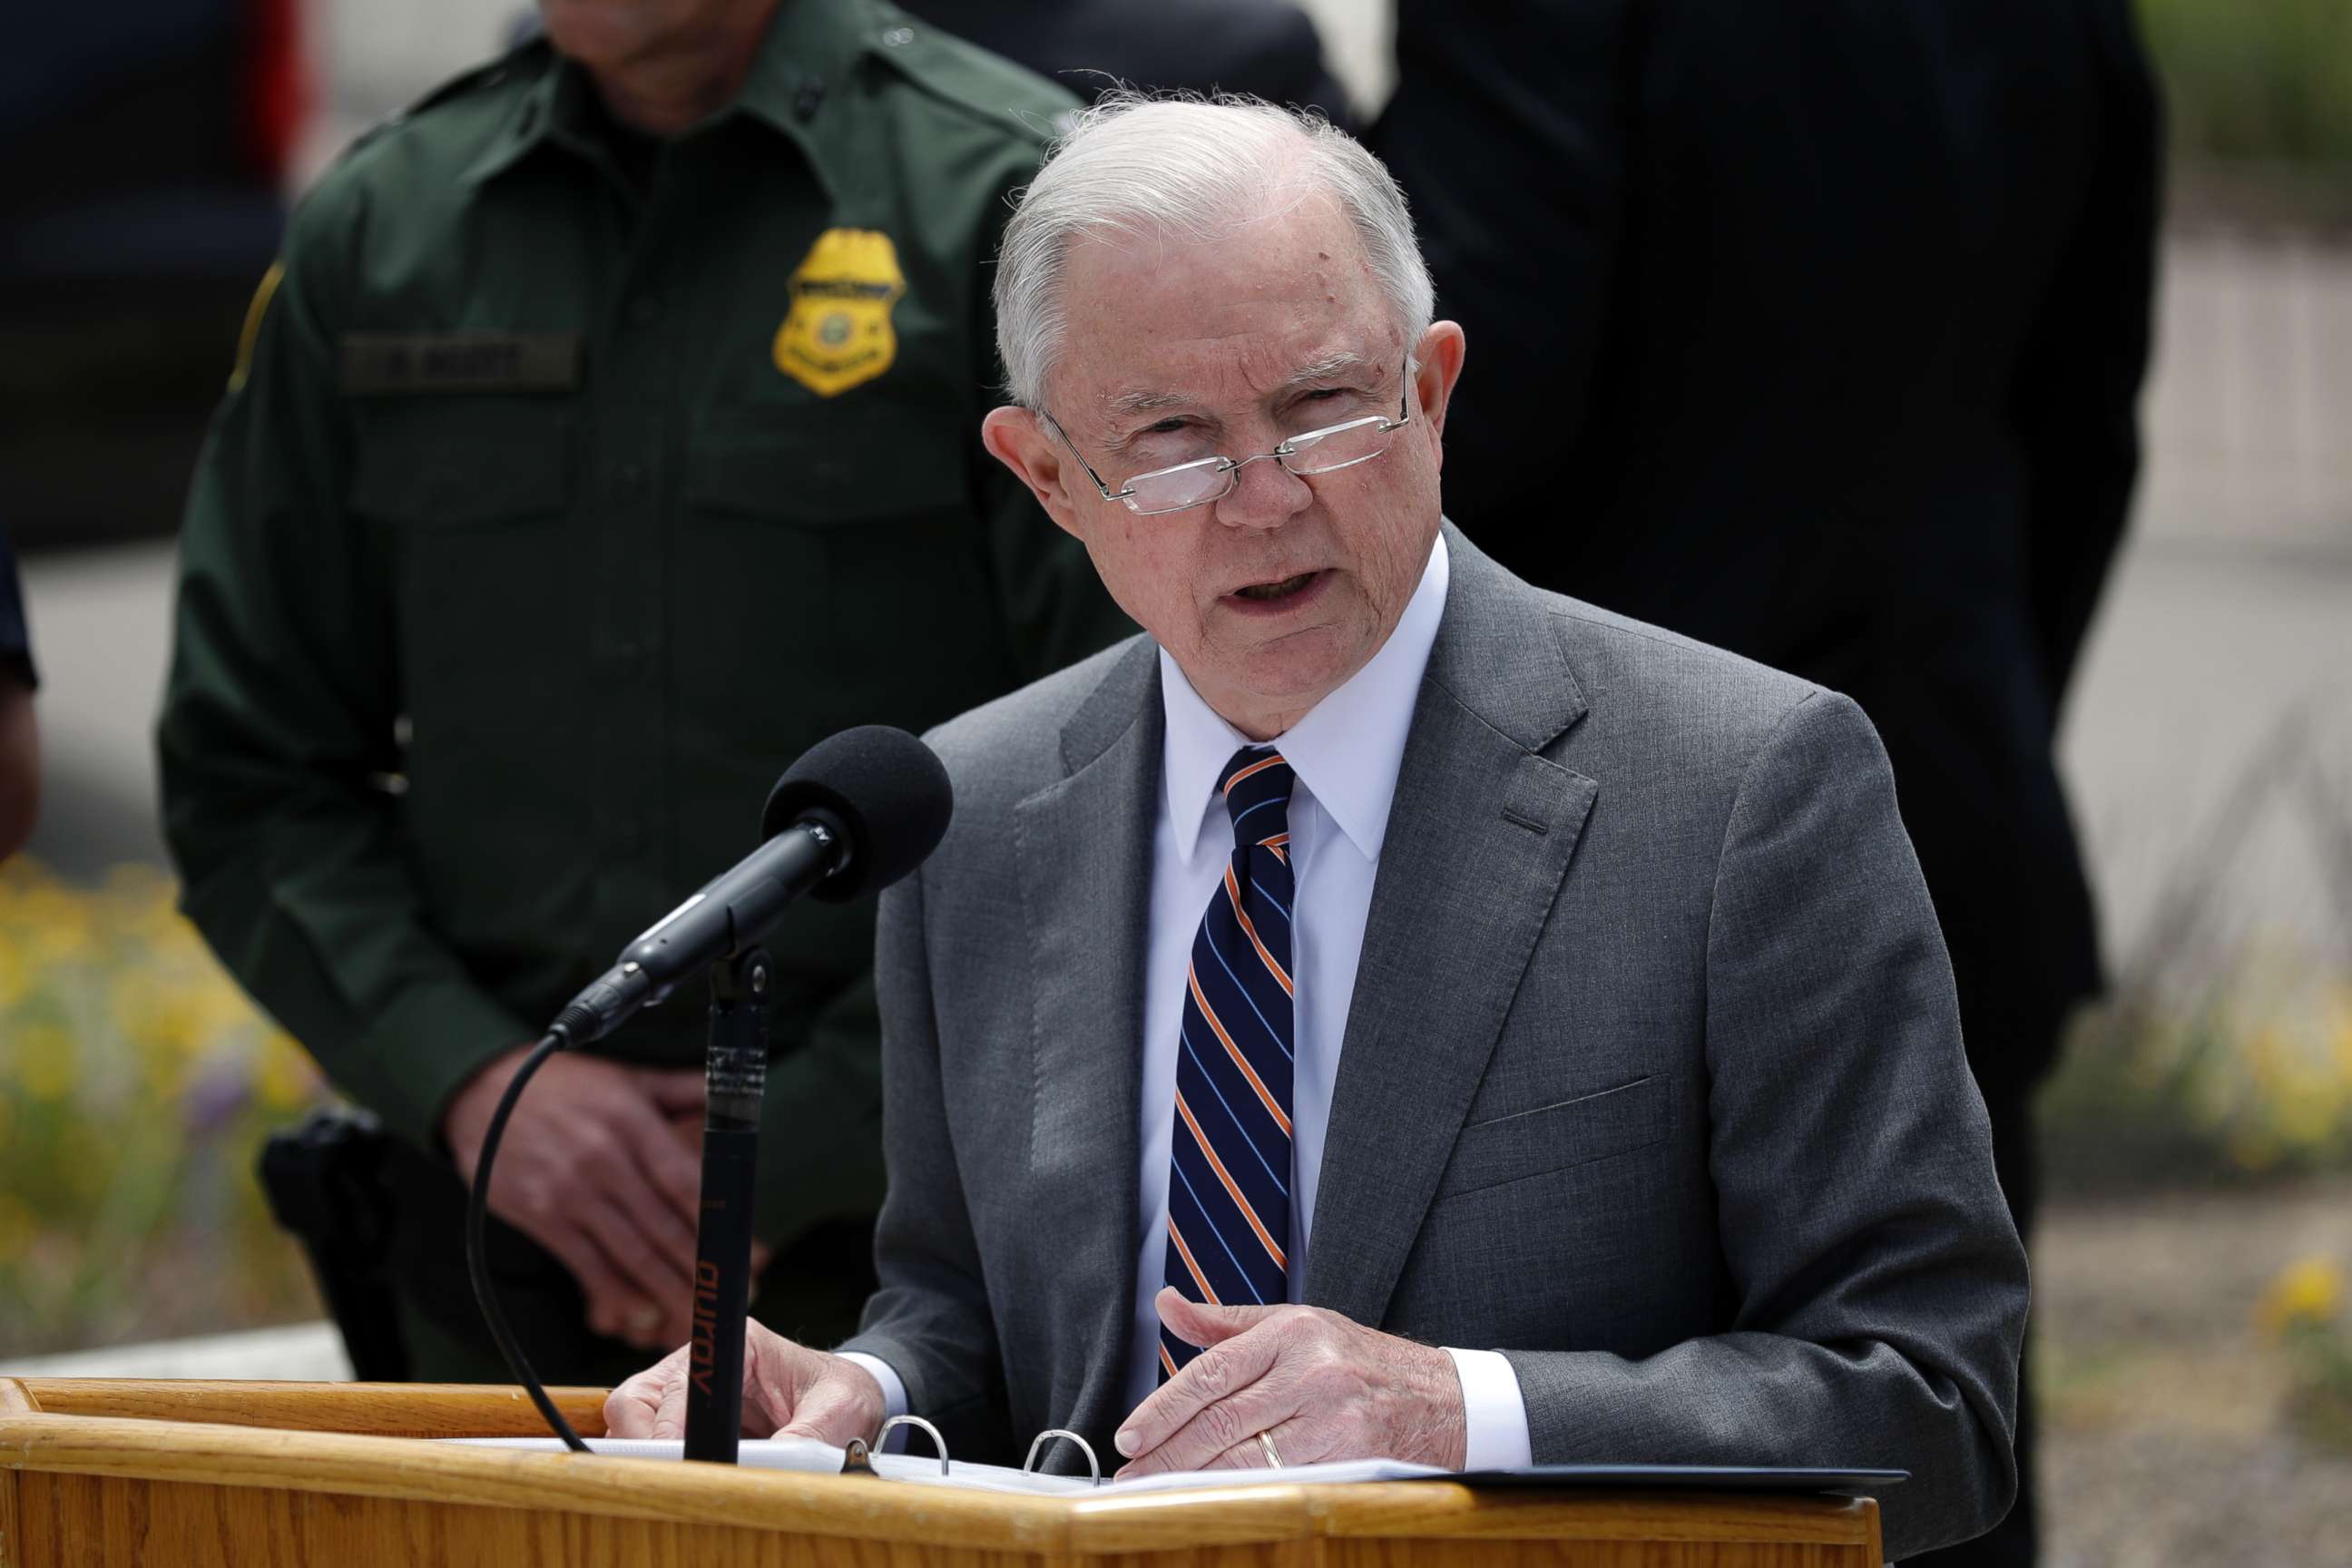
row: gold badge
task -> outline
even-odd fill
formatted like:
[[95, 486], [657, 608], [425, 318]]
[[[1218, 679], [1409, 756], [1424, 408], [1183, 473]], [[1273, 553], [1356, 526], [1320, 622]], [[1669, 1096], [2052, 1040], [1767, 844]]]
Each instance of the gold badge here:
[[793, 304], [773, 342], [772, 355], [777, 368], [819, 395], [829, 397], [878, 376], [892, 365], [898, 346], [890, 314], [906, 289], [892, 240], [880, 231], [835, 228], [821, 235], [789, 281]]

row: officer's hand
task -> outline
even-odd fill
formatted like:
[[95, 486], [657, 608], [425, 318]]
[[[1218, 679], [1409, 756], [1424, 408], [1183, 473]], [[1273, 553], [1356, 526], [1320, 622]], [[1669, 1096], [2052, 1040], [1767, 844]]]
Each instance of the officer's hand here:
[[[592, 1057], [560, 1053], [547, 1059], [518, 1102], [500, 1143], [488, 1205], [492, 1212], [533, 1237], [567, 1266], [583, 1290], [591, 1328], [648, 1348], [681, 1342], [691, 1332], [691, 1285], [699, 1182], [698, 1163], [671, 1130], [670, 1120], [689, 1094], [698, 1100], [703, 1078], [699, 1070], [639, 1068]], [[497, 1058], [453, 1097], [443, 1119], [442, 1132], [463, 1179], [472, 1182], [483, 1139], [500, 1096], [529, 1047], [519, 1047]]]
[[[682, 1147], [699, 1162], [704, 1116], [698, 1103], [689, 1112], [671, 1115], [669, 1121], [670, 1130]], [[751, 1246], [751, 1270], [752, 1277], [748, 1299], [757, 1300], [759, 1277], [764, 1273], [774, 1257], [774, 1247], [768, 1243], [755, 1239]]]
[[[747, 1325], [741, 1431], [745, 1436], [811, 1437], [838, 1447], [854, 1437], [873, 1441], [886, 1412], [882, 1390], [872, 1374], [851, 1361], [799, 1345], [755, 1321]], [[677, 1439], [684, 1433], [691, 1346], [683, 1346], [611, 1392], [604, 1409], [608, 1436]]]

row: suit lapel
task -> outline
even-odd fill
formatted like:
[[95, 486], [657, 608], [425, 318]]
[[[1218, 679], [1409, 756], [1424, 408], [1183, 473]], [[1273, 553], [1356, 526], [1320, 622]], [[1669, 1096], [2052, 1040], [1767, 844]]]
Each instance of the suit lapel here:
[[1387, 826], [1341, 1053], [1317, 1198], [1304, 1298], [1367, 1325], [1380, 1325], [1598, 792], [1597, 784], [1538, 754], [1586, 711], [1542, 597], [1488, 561], [1447, 525], [1451, 578], [1445, 612], [1420, 691]]
[[1138, 1234], [1133, 1184], [1138, 1163], [1144, 966], [1163, 729], [1155, 646], [1140, 638], [1064, 728], [1066, 777], [1014, 807], [1024, 905], [1031, 936], [1035, 1068], [1030, 1172], [1039, 1235], [1052, 1237], [1053, 1276], [1033, 1281], [1034, 1299], [1051, 1318], [1049, 1343], [1083, 1348], [1084, 1370], [1072, 1415], [1079, 1430], [1099, 1430], [1117, 1419], [1126, 1374]]

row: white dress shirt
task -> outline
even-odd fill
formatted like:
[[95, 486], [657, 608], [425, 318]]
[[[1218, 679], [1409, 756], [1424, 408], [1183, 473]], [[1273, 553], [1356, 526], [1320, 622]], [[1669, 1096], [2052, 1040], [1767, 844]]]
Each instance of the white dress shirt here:
[[[1297, 774], [1287, 820], [1295, 885], [1291, 972], [1295, 986], [1292, 1197], [1287, 1256], [1290, 1300], [1298, 1300], [1312, 1242], [1314, 1208], [1333, 1093], [1379, 859], [1415, 700], [1444, 610], [1450, 569], [1442, 536], [1393, 633], [1366, 666], [1272, 742]], [[1160, 653], [1165, 733], [1145, 972], [1138, 1192], [1140, 1245], [1136, 1261], [1129, 1409], [1157, 1388], [1159, 1318], [1152, 1303], [1163, 1283], [1178, 1045], [1187, 965], [1195, 933], [1233, 849], [1232, 827], [1216, 781], [1235, 751], [1252, 743], [1208, 707], [1168, 653]], [[1461, 1384], [1467, 1420], [1466, 1467], [1475, 1470], [1528, 1464], [1530, 1445], [1522, 1397], [1509, 1363], [1496, 1352], [1448, 1349]], [[878, 1357], [853, 1355], [880, 1380], [892, 1415], [905, 1409], [904, 1384]]]

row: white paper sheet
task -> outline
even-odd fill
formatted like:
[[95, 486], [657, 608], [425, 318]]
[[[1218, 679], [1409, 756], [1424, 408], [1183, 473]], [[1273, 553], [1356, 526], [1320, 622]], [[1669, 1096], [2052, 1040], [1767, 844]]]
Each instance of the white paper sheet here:
[[[878, 1476], [890, 1480], [1038, 1495], [1115, 1496], [1194, 1488], [1266, 1484], [1326, 1484], [1411, 1479], [1445, 1473], [1435, 1467], [1378, 1459], [1291, 1466], [1277, 1469], [1263, 1468], [1167, 1473], [1095, 1486], [1084, 1478], [1024, 1472], [1011, 1468], [952, 1461], [944, 1476], [937, 1458], [906, 1454], [880, 1454], [870, 1458]], [[738, 1452], [740, 1468], [837, 1474], [844, 1464], [845, 1450], [811, 1439], [743, 1440]], [[683, 1442], [588, 1437], [591, 1451], [607, 1457], [681, 1460]], [[465, 1445], [546, 1453], [565, 1451], [562, 1441], [549, 1437], [443, 1439]]]

